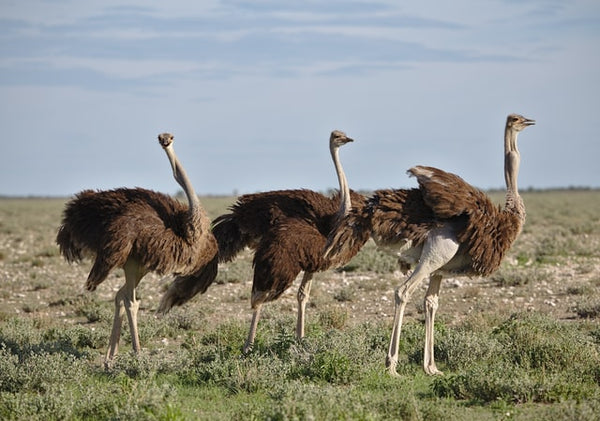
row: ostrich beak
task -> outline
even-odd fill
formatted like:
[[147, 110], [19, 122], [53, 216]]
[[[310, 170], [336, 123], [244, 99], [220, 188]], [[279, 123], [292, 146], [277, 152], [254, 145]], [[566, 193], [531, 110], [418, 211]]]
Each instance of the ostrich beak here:
[[524, 119], [526, 120], [522, 123], [526, 125], [526, 126], [535, 125], [535, 120], [529, 119]]

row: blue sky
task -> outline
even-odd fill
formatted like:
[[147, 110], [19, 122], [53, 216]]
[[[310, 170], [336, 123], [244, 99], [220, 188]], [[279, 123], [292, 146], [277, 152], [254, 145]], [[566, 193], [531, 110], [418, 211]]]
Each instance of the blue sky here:
[[357, 140], [343, 148], [341, 156], [351, 187], [360, 189], [416, 186], [405, 170], [416, 164], [432, 165], [458, 174], [474, 185], [483, 189], [504, 187], [502, 139], [505, 116], [514, 111], [537, 120], [537, 125], [520, 134], [520, 188], [600, 186], [600, 1], [529, 0], [399, 2], [395, 0], [319, 1], [235, 0], [227, 1], [30, 1], [0, 1], [0, 123], [4, 137], [4, 153], [0, 154], [0, 195], [70, 195], [85, 188], [144, 187], [173, 194], [179, 190], [155, 135], [166, 130], [175, 134], [175, 147], [199, 194], [226, 194], [301, 187], [324, 191], [338, 186], [328, 150], [329, 132], [341, 128]]

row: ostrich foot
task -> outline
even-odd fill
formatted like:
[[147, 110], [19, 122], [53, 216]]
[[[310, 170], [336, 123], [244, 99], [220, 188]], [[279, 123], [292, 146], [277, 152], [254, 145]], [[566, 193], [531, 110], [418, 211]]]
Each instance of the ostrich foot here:
[[428, 365], [424, 366], [424, 371], [429, 375], [443, 375], [443, 372], [437, 369], [436, 365], [434, 364], [430, 365]]
[[397, 362], [397, 361], [388, 356], [386, 359], [386, 368], [388, 372], [389, 375], [393, 377], [400, 377], [396, 370]]
[[391, 377], [397, 378], [401, 377], [400, 374], [398, 374], [396, 370], [388, 367], [387, 369], [388, 373]]
[[254, 344], [253, 342], [251, 343], [246, 343], [243, 348], [242, 351], [245, 356], [253, 351]]
[[112, 368], [114, 364], [114, 359], [105, 359], [103, 364], [105, 372], [106, 371], [110, 371]]

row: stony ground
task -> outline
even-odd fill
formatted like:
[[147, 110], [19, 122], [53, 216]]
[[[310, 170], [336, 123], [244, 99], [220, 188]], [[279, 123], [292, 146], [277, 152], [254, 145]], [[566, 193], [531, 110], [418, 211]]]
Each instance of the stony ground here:
[[[459, 322], [464, 316], [473, 313], [508, 313], [531, 310], [549, 313], [560, 319], [572, 319], [580, 316], [585, 305], [592, 308], [600, 302], [600, 206], [595, 209], [586, 204], [591, 200], [594, 205], [600, 202], [600, 192], [588, 192], [586, 196], [574, 196], [580, 200], [585, 199], [585, 216], [568, 227], [566, 222], [574, 218], [566, 215], [557, 232], [557, 223], [547, 223], [559, 217], [553, 212], [545, 219], [539, 216], [548, 211], [542, 206], [535, 217], [536, 207], [528, 212], [531, 220], [498, 274], [488, 278], [452, 278], [443, 280], [438, 318], [448, 324]], [[112, 299], [123, 281], [122, 271], [117, 271], [93, 293], [84, 291], [83, 285], [91, 264], [87, 262], [75, 265], [67, 265], [58, 254], [54, 239], [64, 200], [16, 199], [0, 201], [0, 321], [15, 315], [43, 320], [47, 323], [88, 323], [91, 316], [81, 309], [89, 302], [98, 303], [112, 313]], [[369, 320], [391, 322], [393, 311], [393, 290], [405, 277], [398, 272], [365, 269], [360, 262], [346, 271], [329, 271], [315, 275], [307, 316], [309, 320], [324, 312], [332, 312], [344, 318], [348, 324]], [[249, 302], [252, 272], [250, 251], [246, 251], [232, 264], [221, 266], [217, 282], [206, 293], [173, 312], [197, 315], [208, 323], [219, 323], [232, 318], [250, 321], [251, 313]], [[149, 273], [142, 281], [138, 291], [141, 302], [141, 323], [147, 317], [151, 317], [169, 280]], [[281, 299], [264, 307], [263, 317], [267, 318], [274, 314], [287, 313], [295, 317], [296, 307], [295, 286], [284, 294]], [[427, 285], [421, 285], [407, 309], [407, 318], [422, 319], [423, 297]], [[541, 250], [559, 247], [561, 243], [573, 245], [574, 250], [550, 254], [540, 253], [540, 246], [546, 242], [550, 245]], [[221, 213], [232, 198], [209, 201], [208, 209], [213, 213]], [[372, 243], [368, 243], [363, 252], [370, 259], [392, 259], [378, 253]], [[539, 195], [530, 197], [532, 203], [547, 203]], [[552, 227], [544, 235], [540, 235], [541, 227]], [[567, 197], [559, 203], [572, 203], [573, 198]]]

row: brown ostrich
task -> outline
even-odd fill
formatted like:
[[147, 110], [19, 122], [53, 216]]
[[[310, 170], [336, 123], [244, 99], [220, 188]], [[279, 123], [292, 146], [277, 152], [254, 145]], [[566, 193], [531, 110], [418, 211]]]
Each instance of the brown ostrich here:
[[164, 133], [157, 136], [170, 161], [175, 179], [182, 187], [190, 205], [184, 204], [166, 195], [141, 188], [122, 188], [104, 191], [84, 190], [66, 205], [56, 240], [61, 253], [68, 262], [80, 261], [89, 254], [95, 258], [85, 287], [90, 291], [95, 290], [114, 268], [123, 268], [125, 275], [125, 285], [116, 293], [114, 321], [104, 366], [109, 367], [118, 350], [119, 341], [123, 316], [127, 314], [134, 353], [140, 351], [137, 323], [138, 302], [135, 295], [135, 290], [143, 276], [147, 273], [192, 275], [211, 261], [218, 251], [218, 247], [210, 228], [210, 221], [202, 207], [188, 177], [173, 150], [173, 135]]
[[[243, 349], [245, 354], [252, 349], [262, 304], [275, 300], [290, 287], [299, 273], [305, 271], [297, 294], [298, 308], [296, 335], [300, 340], [304, 335], [305, 308], [309, 297], [313, 274], [328, 268], [323, 256], [327, 235], [337, 220], [344, 215], [351, 206], [359, 207], [366, 200], [363, 196], [350, 191], [339, 158], [339, 147], [353, 140], [340, 131], [332, 131], [330, 138], [330, 150], [337, 174], [340, 188], [339, 194], [331, 198], [307, 189], [273, 191], [240, 196], [235, 204], [231, 206], [230, 213], [219, 216], [213, 223], [213, 232], [219, 245], [219, 262], [230, 262], [247, 246], [254, 250], [254, 272], [251, 301], [253, 315], [248, 337]], [[209, 269], [201, 282], [188, 282], [184, 279], [176, 280], [163, 297], [159, 310], [166, 313], [172, 306], [181, 304], [199, 291], [205, 291], [217, 274]]]
[[366, 206], [361, 209], [352, 209], [331, 232], [327, 246], [326, 257], [332, 265], [338, 266], [349, 259], [371, 236], [379, 247], [398, 256], [400, 267], [405, 274], [413, 266], [413, 273], [395, 291], [395, 310], [392, 334], [386, 364], [390, 373], [396, 375], [400, 334], [405, 308], [410, 297], [422, 280], [429, 277], [429, 285], [425, 295], [425, 329], [424, 370], [429, 374], [441, 374], [434, 361], [434, 319], [438, 304], [438, 294], [443, 276], [483, 276], [491, 274], [498, 268], [505, 254], [519, 234], [525, 220], [525, 207], [518, 192], [517, 183], [520, 155], [516, 145], [519, 132], [536, 122], [520, 115], [512, 114], [507, 117], [504, 140], [505, 156], [506, 203], [504, 208], [496, 207], [486, 195], [457, 176], [432, 167], [418, 166], [412, 168], [407, 172], [418, 179], [419, 189], [378, 190], [368, 200]]

